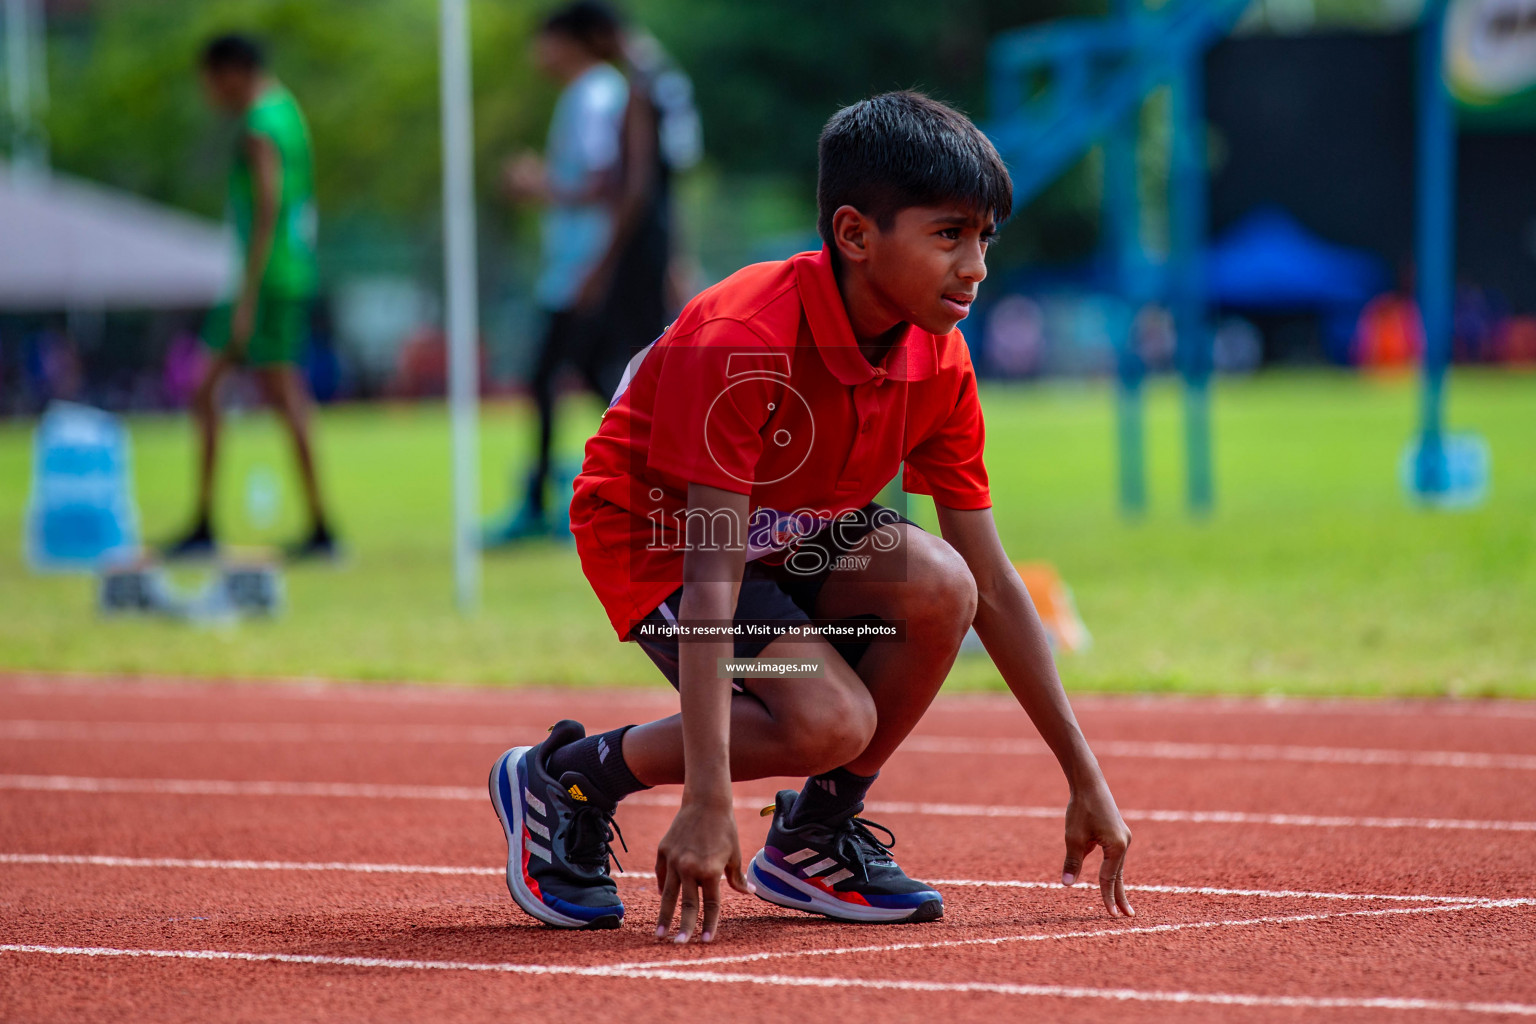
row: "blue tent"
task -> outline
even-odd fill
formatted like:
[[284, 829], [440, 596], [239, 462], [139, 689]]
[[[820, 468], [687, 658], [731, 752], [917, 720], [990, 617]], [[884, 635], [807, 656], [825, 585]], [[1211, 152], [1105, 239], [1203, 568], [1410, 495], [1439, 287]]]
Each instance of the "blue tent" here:
[[1280, 206], [1265, 206], [1249, 214], [1211, 244], [1207, 258], [1207, 284], [1211, 301], [1218, 306], [1268, 312], [1299, 312], [1340, 313], [1357, 309], [1387, 287], [1388, 276], [1381, 260], [1369, 252], [1336, 245], [1313, 235]]

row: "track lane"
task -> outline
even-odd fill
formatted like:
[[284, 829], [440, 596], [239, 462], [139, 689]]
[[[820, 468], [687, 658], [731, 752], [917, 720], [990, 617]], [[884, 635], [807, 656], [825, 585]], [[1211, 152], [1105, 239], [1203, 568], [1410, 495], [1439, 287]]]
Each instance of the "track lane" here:
[[[1534, 916], [1529, 906], [1325, 905], [1314, 899], [1137, 892], [1135, 922], [1104, 917], [1093, 890], [951, 886], [945, 921], [911, 929], [848, 928], [731, 896], [723, 941], [707, 950], [659, 947], [643, 927], [593, 935], [549, 932], [522, 919], [492, 875], [404, 875], [160, 869], [0, 862], [0, 942], [121, 947], [272, 953], [330, 948], [338, 956], [608, 967], [665, 960], [664, 973], [643, 977], [520, 977], [318, 964], [188, 961], [0, 953], [0, 1017], [7, 1019], [194, 1019], [215, 1000], [231, 1019], [390, 1019], [482, 1020], [546, 1006], [639, 1020], [705, 1007], [746, 1020], [841, 1012], [909, 1019], [1070, 1015], [1075, 1021], [1500, 1019], [1462, 1004], [1536, 1003], [1525, 969]], [[495, 866], [505, 850], [490, 810], [473, 801], [32, 792], [0, 789], [0, 851]], [[1449, 895], [1495, 899], [1532, 891], [1532, 834], [1315, 828], [1149, 821], [1137, 824], [1132, 877], [1182, 885]], [[102, 688], [0, 678], [0, 720], [433, 726], [537, 731], [565, 708], [599, 727], [656, 713], [675, 697], [396, 691], [152, 685]], [[1513, 818], [1532, 787], [1524, 769], [1106, 758], [1119, 797], [1161, 795], [1153, 806], [1452, 815]], [[496, 742], [403, 748], [336, 737], [326, 741], [105, 743], [54, 739], [0, 743], [0, 772], [40, 773], [53, 766], [101, 764], [105, 776], [190, 777], [357, 781], [478, 788]], [[1485, 709], [1439, 717], [1405, 707], [1268, 709], [1182, 703], [1159, 712], [1155, 703], [1090, 699], [1082, 707], [1088, 733], [1133, 742], [1268, 743], [1529, 755], [1536, 746], [1536, 720]], [[875, 815], [898, 829], [903, 863], [917, 876], [1047, 880], [1060, 865], [1060, 821], [936, 816], [899, 811]], [[1064, 797], [1053, 764], [1033, 753], [993, 758], [1003, 766], [979, 775], [963, 751], [901, 755], [886, 772], [875, 795], [885, 803], [1056, 804]], [[925, 735], [1027, 739], [1028, 723], [996, 698], [946, 698], [923, 726]], [[1011, 938], [1009, 943], [792, 957], [788, 962], [672, 966], [699, 958], [870, 945], [878, 945]], [[620, 812], [635, 867], [648, 867], [672, 808], [639, 803]], [[646, 879], [622, 881], [633, 921], [654, 913], [655, 893]], [[738, 815], [745, 849], [754, 848], [766, 824], [743, 806]], [[1058, 938], [1073, 932], [1160, 927], [1164, 930]], [[918, 994], [891, 987], [914, 979], [941, 986]], [[677, 970], [721, 975], [705, 980], [670, 979]], [[760, 782], [739, 790], [745, 796], [772, 792]]]

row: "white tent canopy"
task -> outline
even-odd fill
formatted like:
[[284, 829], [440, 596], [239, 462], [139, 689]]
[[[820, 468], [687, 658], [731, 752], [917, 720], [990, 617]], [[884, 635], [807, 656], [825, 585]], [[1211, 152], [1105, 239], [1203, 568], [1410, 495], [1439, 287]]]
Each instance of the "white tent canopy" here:
[[235, 249], [226, 230], [215, 223], [112, 189], [54, 173], [17, 173], [0, 163], [0, 310], [83, 310], [173, 308], [211, 305], [227, 294], [234, 270]]

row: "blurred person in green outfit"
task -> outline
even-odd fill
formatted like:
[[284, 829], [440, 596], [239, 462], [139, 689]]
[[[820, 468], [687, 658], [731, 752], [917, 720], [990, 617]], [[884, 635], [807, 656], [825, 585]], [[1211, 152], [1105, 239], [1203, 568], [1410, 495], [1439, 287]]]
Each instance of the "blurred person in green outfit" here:
[[244, 366], [254, 375], [265, 401], [280, 416], [292, 438], [311, 522], [308, 535], [287, 550], [295, 558], [333, 557], [339, 552], [320, 497], [311, 436], [311, 395], [299, 365], [317, 281], [316, 228], [311, 140], [305, 118], [292, 93], [268, 73], [261, 46], [241, 35], [223, 35], [206, 44], [200, 57], [203, 90], [214, 109], [239, 119], [240, 129], [227, 191], [229, 215], [241, 248], [236, 290], [231, 299], [214, 310], [205, 325], [204, 338], [215, 355], [196, 391], [192, 407], [200, 442], [199, 481], [194, 523], [189, 531], [165, 550], [170, 558], [214, 555], [217, 543], [210, 515], [219, 438], [219, 390], [233, 371]]

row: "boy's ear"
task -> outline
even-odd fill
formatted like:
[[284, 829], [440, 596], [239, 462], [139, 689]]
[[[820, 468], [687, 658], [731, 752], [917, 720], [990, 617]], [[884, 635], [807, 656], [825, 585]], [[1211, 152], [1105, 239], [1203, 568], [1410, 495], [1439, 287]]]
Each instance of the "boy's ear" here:
[[873, 222], [854, 207], [846, 204], [834, 211], [832, 223], [833, 246], [843, 260], [851, 262], [862, 262], [868, 259], [870, 236], [875, 229]]

